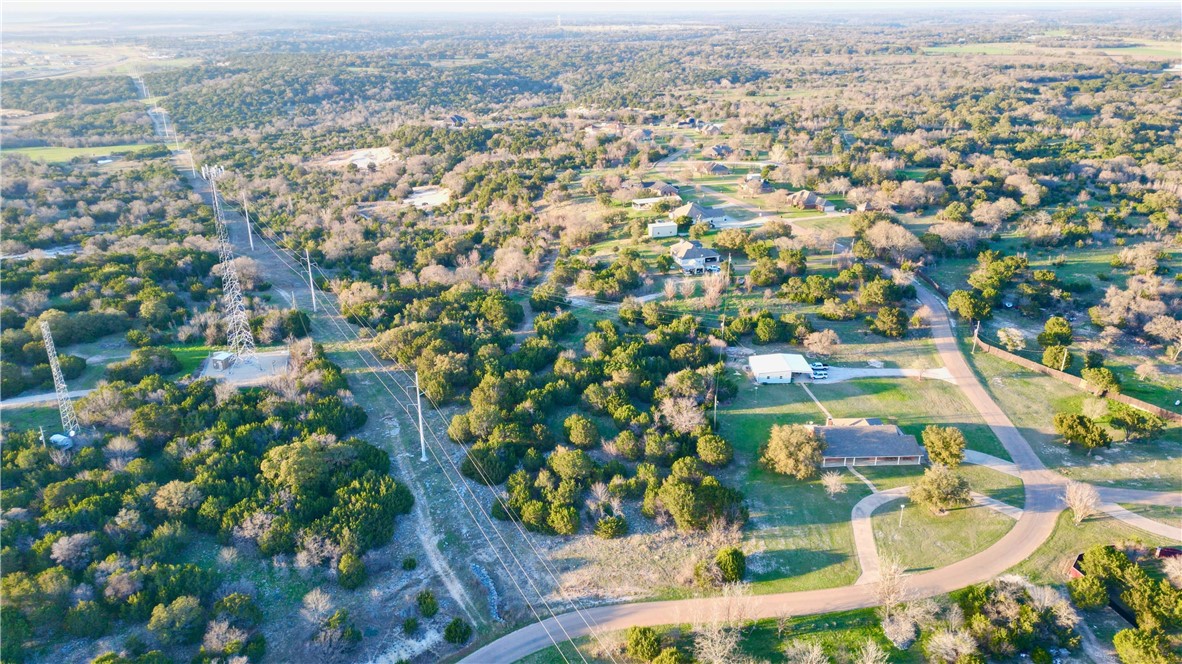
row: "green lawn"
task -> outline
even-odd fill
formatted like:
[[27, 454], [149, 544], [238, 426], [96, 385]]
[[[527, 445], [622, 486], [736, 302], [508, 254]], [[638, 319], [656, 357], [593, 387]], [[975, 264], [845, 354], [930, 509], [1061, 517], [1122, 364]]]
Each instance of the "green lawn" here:
[[[982, 466], [963, 464], [956, 470], [969, 481], [972, 490], [1015, 507], [1023, 508], [1025, 504], [1024, 488], [1020, 479]], [[879, 467], [859, 467], [858, 471], [874, 484], [881, 491], [914, 484], [922, 475], [925, 469], [923, 466], [881, 466]]]
[[28, 407], [21, 407], [7, 408], [0, 412], [0, 421], [5, 429], [10, 428], [15, 431], [21, 431], [35, 429], [40, 426], [45, 427], [48, 436], [61, 430], [61, 421], [56, 406], [47, 407], [41, 406], [32, 406]]
[[214, 348], [208, 345], [201, 344], [201, 345], [175, 346], [170, 347], [180, 362], [182, 368], [180, 373], [185, 374], [193, 373], [214, 350]]
[[[974, 367], [985, 386], [1045, 463], [1069, 478], [1103, 485], [1162, 491], [1182, 491], [1182, 474], [1177, 471], [1179, 444], [1182, 440], [1182, 426], [1174, 422], [1153, 441], [1128, 443], [1116, 442], [1110, 448], [1097, 450], [1090, 457], [1086, 452], [1064, 445], [1053, 430], [1052, 416], [1060, 411], [1079, 412], [1085, 399], [1091, 397], [1086, 392], [1050, 377], [1024, 369], [991, 355], [979, 353], [967, 355], [970, 365]], [[1122, 434], [1116, 433], [1113, 439], [1120, 440]], [[962, 339], [962, 348], [969, 345]]]
[[853, 583], [860, 572], [853, 546], [853, 537], [849, 519], [853, 505], [870, 491], [860, 482], [846, 473], [848, 491], [834, 500], [829, 498], [818, 481], [802, 482], [766, 471], [757, 465], [758, 447], [767, 439], [772, 424], [822, 422], [823, 415], [798, 385], [754, 386], [744, 380], [736, 398], [719, 411], [719, 424], [722, 434], [735, 445], [737, 463], [729, 472], [746, 494], [752, 519], [745, 531], [745, 547], [749, 553], [748, 565], [754, 593], [766, 593], [840, 586]]
[[1135, 543], [1146, 546], [1160, 546], [1176, 543], [1140, 530], [1103, 514], [1091, 517], [1078, 526], [1074, 525], [1070, 512], [1065, 510], [1060, 515], [1052, 535], [1029, 557], [1009, 571], [1025, 576], [1035, 583], [1046, 584], [1062, 584], [1068, 580], [1068, 571], [1077, 555], [1092, 546], [1102, 544]]
[[[889, 655], [889, 662], [896, 664], [922, 663], [923, 658], [919, 648], [914, 646], [906, 651], [897, 650], [886, 640], [874, 609], [857, 610], [786, 619], [781, 629], [775, 620], [761, 620], [746, 628], [740, 644], [741, 654], [752, 661], [780, 663], [788, 661], [783, 652], [784, 645], [797, 639], [821, 644], [827, 655], [840, 661], [849, 661], [849, 654], [861, 648], [869, 640], [875, 640]], [[596, 650], [589, 637], [582, 637], [546, 649], [519, 660], [515, 664], [556, 664], [568, 662], [585, 661], [591, 664], [605, 664], [620, 659], [592, 656]], [[692, 654], [693, 636], [688, 625], [656, 627], [662, 638], [664, 647], [677, 646], [684, 654]], [[624, 634], [618, 632], [602, 636], [604, 644], [624, 642]]]
[[978, 553], [994, 543], [1013, 527], [1015, 521], [988, 508], [975, 505], [952, 510], [942, 516], [935, 515], [925, 507], [914, 505], [907, 499], [883, 505], [872, 517], [875, 539], [881, 556], [897, 560], [909, 571], [917, 572], [943, 567]]
[[3, 154], [20, 154], [37, 160], [51, 162], [66, 162], [78, 157], [95, 157], [134, 151], [154, 146], [154, 142], [111, 146], [71, 148], [63, 147], [32, 147], [5, 149]]
[[1121, 504], [1121, 506], [1131, 511], [1144, 517], [1182, 529], [1182, 508], [1160, 505], [1132, 504]]

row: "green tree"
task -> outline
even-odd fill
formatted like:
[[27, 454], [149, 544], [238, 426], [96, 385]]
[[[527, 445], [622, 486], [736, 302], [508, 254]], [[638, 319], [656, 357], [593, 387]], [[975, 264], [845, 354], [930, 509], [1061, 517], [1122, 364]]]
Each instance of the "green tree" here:
[[65, 618], [65, 627], [67, 632], [73, 636], [97, 638], [106, 632], [108, 624], [107, 615], [96, 601], [81, 601], [68, 611]]
[[430, 618], [437, 614], [439, 609], [438, 603], [432, 591], [427, 588], [416, 595], [416, 605], [421, 615], [426, 618]]
[[1037, 336], [1038, 344], [1044, 348], [1052, 346], [1069, 346], [1073, 338], [1073, 330], [1070, 324], [1065, 318], [1057, 316], [1053, 316], [1046, 321], [1043, 332]]
[[651, 664], [691, 664], [692, 659], [677, 648], [672, 646], [663, 649], [656, 657], [651, 660]]
[[577, 533], [579, 528], [580, 522], [578, 512], [573, 506], [567, 505], [553, 505], [550, 510], [548, 520], [548, 524], [553, 531], [560, 535], [572, 535]]
[[345, 553], [341, 557], [338, 563], [338, 580], [342, 587], [349, 589], [354, 589], [359, 587], [365, 583], [367, 576], [366, 568], [361, 558], [352, 553]]
[[947, 302], [949, 310], [970, 321], [982, 320], [990, 316], [992, 304], [973, 291], [957, 290], [951, 293]]
[[193, 643], [201, 636], [205, 623], [205, 615], [198, 598], [186, 595], [179, 597], [169, 604], [159, 604], [152, 610], [148, 627], [162, 643], [171, 645]]
[[929, 424], [922, 432], [922, 439], [929, 458], [933, 464], [939, 463], [950, 468], [957, 468], [963, 462], [966, 443], [965, 435], [958, 429], [954, 427], [941, 427]]
[[564, 422], [564, 428], [568, 441], [576, 447], [586, 449], [597, 447], [600, 442], [600, 435], [597, 427], [588, 417], [575, 413], [566, 418]]
[[825, 444], [813, 430], [800, 425], [773, 425], [768, 440], [761, 446], [759, 455], [760, 463], [771, 471], [803, 480], [816, 476], [818, 466], [822, 461]]
[[1169, 642], [1165, 635], [1161, 632], [1156, 630], [1152, 631], [1137, 629], [1125, 629], [1115, 635], [1113, 642], [1116, 652], [1122, 664], [1175, 664], [1177, 657], [1171, 654]]
[[1072, 600], [1079, 609], [1084, 610], [1095, 609], [1107, 605], [1109, 598], [1107, 590], [1103, 582], [1095, 576], [1085, 576], [1068, 581], [1068, 587]]
[[458, 645], [466, 643], [472, 637], [472, 627], [461, 618], [457, 617], [452, 619], [445, 628], [444, 633], [444, 639], [449, 643]]
[[719, 551], [715, 557], [715, 562], [722, 574], [723, 581], [727, 583], [735, 583], [741, 581], [745, 575], [746, 571], [745, 555], [740, 549], [733, 547], [727, 547]]
[[1162, 418], [1156, 415], [1113, 400], [1108, 401], [1109, 416], [1112, 426], [1119, 428], [1124, 431], [1126, 440], [1132, 440], [1146, 438], [1152, 438], [1164, 428], [1165, 423]]
[[912, 502], [928, 507], [933, 513], [942, 514], [953, 508], [967, 505], [972, 502], [969, 484], [965, 478], [944, 465], [934, 464], [926, 470], [923, 476], [912, 488], [909, 495]]
[[1044, 351], [1042, 357], [1042, 365], [1061, 371], [1068, 371], [1074, 363], [1074, 356], [1065, 346], [1048, 346]]
[[661, 651], [660, 637], [654, 629], [649, 627], [632, 627], [627, 630], [626, 641], [626, 652], [629, 657], [644, 662], [649, 662], [658, 656]]
[[901, 337], [905, 334], [906, 328], [906, 323], [901, 310], [896, 307], [884, 306], [879, 308], [878, 312], [872, 327], [875, 332], [884, 336], [895, 338]]
[[1111, 392], [1115, 394], [1120, 392], [1121, 382], [1118, 376], [1108, 368], [1102, 367], [1098, 368], [1084, 368], [1081, 372], [1082, 378], [1099, 394], [1103, 394]]
[[715, 434], [706, 434], [698, 438], [696, 447], [698, 456], [702, 461], [713, 466], [723, 466], [729, 463], [733, 457], [733, 449], [730, 443], [724, 438]]
[[1053, 419], [1054, 428], [1067, 444], [1076, 444], [1087, 450], [1089, 455], [1095, 448], [1108, 446], [1111, 441], [1109, 433], [1093, 420], [1081, 414], [1063, 413], [1057, 413]]
[[594, 528], [595, 535], [603, 539], [612, 539], [621, 537], [627, 533], [627, 523], [623, 516], [606, 516], [599, 519]]

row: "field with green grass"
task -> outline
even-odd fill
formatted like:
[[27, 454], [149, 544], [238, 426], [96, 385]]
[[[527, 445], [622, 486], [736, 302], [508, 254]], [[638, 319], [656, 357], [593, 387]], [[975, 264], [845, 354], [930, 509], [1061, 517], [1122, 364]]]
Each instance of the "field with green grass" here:
[[156, 144], [150, 143], [140, 143], [110, 146], [70, 148], [66, 147], [34, 147], [12, 148], [3, 150], [1, 154], [12, 154], [23, 155], [39, 161], [56, 162], [67, 162], [79, 157], [86, 158], [106, 156], [114, 154], [130, 152], [151, 147]]
[[[903, 652], [894, 648], [882, 633], [879, 620], [873, 608], [786, 619], [782, 625], [773, 620], [761, 620], [745, 630], [740, 645], [741, 655], [759, 662], [788, 662], [782, 648], [786, 643], [796, 640], [819, 643], [831, 657], [855, 651], [871, 639], [877, 642], [889, 656], [891, 664], [906, 664], [922, 662], [923, 658], [917, 646]], [[604, 664], [618, 660], [619, 655], [599, 657], [595, 654], [603, 654], [590, 637], [583, 637], [545, 649], [518, 661], [514, 664], [557, 664], [566, 662], [585, 661], [591, 664]], [[692, 653], [693, 635], [689, 625], [657, 627], [665, 646], [676, 646], [687, 654]], [[624, 643], [624, 631], [600, 635], [604, 648]]]
[[[1045, 463], [1069, 478], [1103, 485], [1161, 491], [1182, 491], [1182, 473], [1177, 472], [1182, 426], [1174, 422], [1153, 441], [1115, 442], [1109, 448], [1096, 450], [1092, 454], [1064, 445], [1053, 430], [1052, 417], [1057, 412], [1080, 412], [1083, 402], [1092, 397], [1082, 390], [1047, 376], [1022, 368], [991, 355], [979, 353], [965, 355], [987, 389]], [[1122, 434], [1114, 432], [1114, 440], [1121, 441]], [[968, 343], [962, 338], [962, 348]]]
[[201, 344], [196, 345], [170, 346], [180, 363], [182, 368], [180, 373], [185, 374], [191, 373], [198, 368], [207, 357], [215, 350], [212, 346]]
[[1068, 571], [1077, 555], [1092, 546], [1130, 543], [1149, 547], [1178, 544], [1145, 532], [1103, 514], [1090, 517], [1078, 526], [1074, 525], [1070, 511], [1065, 510], [1060, 515], [1052, 535], [1030, 557], [1009, 571], [1025, 576], [1035, 583], [1063, 584], [1068, 580]]
[[48, 436], [61, 430], [61, 422], [57, 406], [28, 406], [7, 408], [0, 412], [0, 424], [3, 428], [18, 431], [35, 430], [39, 427], [45, 427]]
[[1138, 515], [1169, 525], [1173, 526], [1179, 529], [1179, 534], [1182, 535], [1182, 508], [1172, 506], [1139, 504], [1121, 504], [1121, 506]]
[[[955, 470], [967, 479], [972, 490], [1012, 506], [1022, 508], [1025, 504], [1024, 488], [1020, 479], [985, 467], [969, 464], [963, 464]], [[858, 471], [874, 484], [880, 490], [887, 490], [904, 486], [911, 486], [924, 474], [925, 466], [880, 466], [878, 467], [858, 467]]]
[[989, 508], [975, 505], [954, 509], [943, 515], [935, 515], [925, 507], [912, 504], [910, 500], [904, 499], [881, 506], [872, 516], [874, 535], [881, 557], [896, 559], [908, 572], [919, 572], [943, 567], [966, 558], [987, 548], [998, 540], [1013, 527], [1015, 521]]

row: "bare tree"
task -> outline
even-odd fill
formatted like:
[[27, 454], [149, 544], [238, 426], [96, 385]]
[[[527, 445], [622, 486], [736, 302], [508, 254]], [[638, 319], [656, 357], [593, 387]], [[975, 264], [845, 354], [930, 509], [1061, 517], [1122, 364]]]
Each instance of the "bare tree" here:
[[720, 623], [711, 622], [698, 626], [694, 639], [694, 655], [696, 660], [705, 664], [729, 664], [738, 650], [740, 639], [739, 630], [728, 628]]
[[886, 664], [889, 659], [888, 653], [873, 638], [869, 638], [862, 647], [857, 650], [854, 660], [855, 664]]
[[1182, 557], [1171, 557], [1164, 560], [1162, 564], [1162, 570], [1170, 582], [1177, 588], [1182, 588]]
[[318, 627], [328, 616], [332, 611], [334, 606], [331, 598], [326, 592], [319, 588], [315, 588], [304, 596], [302, 602], [301, 616], [313, 627]]
[[670, 279], [667, 279], [663, 284], [663, 292], [665, 299], [672, 300], [676, 298], [678, 292], [677, 283]]
[[1097, 513], [1100, 503], [1100, 498], [1097, 490], [1091, 485], [1079, 482], [1071, 481], [1067, 485], [1064, 497], [1064, 501], [1068, 508], [1072, 510], [1074, 523], [1078, 526], [1091, 515]]
[[1026, 342], [1025, 337], [1021, 330], [1011, 327], [1007, 327], [999, 329], [997, 335], [1000, 343], [1010, 352], [1016, 352], [1026, 348]]
[[695, 296], [697, 292], [697, 282], [690, 279], [682, 281], [679, 286], [679, 292], [683, 298], [688, 299]]
[[809, 334], [805, 337], [804, 344], [805, 348], [811, 353], [818, 356], [827, 357], [831, 355], [835, 347], [841, 343], [839, 337], [835, 331], [831, 329], [824, 329]]
[[53, 543], [50, 556], [53, 560], [67, 569], [78, 570], [90, 563], [94, 548], [94, 537], [89, 533], [78, 533], [62, 537]]
[[837, 495], [845, 493], [848, 489], [840, 472], [830, 471], [821, 475], [821, 482], [827, 493], [831, 499], [835, 499]]
[[932, 634], [926, 643], [925, 649], [929, 662], [942, 662], [949, 663], [959, 661], [969, 656], [976, 654], [977, 646], [975, 639], [965, 630], [955, 630], [941, 629]]
[[659, 410], [663, 418], [671, 428], [680, 433], [690, 433], [700, 426], [706, 423], [705, 415], [695, 400], [687, 397], [664, 398], [659, 405]]
[[906, 599], [908, 589], [904, 574], [904, 570], [899, 562], [891, 558], [883, 558], [880, 562], [879, 582], [876, 587], [876, 594], [881, 613], [885, 616], [891, 616]]
[[829, 664], [830, 660], [825, 653], [823, 648], [820, 644], [815, 642], [793, 641], [786, 645], [784, 649], [784, 653], [787, 660], [790, 664]]

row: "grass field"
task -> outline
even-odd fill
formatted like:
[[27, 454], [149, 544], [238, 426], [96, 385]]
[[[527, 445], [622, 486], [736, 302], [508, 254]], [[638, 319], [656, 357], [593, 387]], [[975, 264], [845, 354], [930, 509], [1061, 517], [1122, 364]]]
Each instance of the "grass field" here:
[[[748, 657], [751, 661], [779, 663], [789, 661], [783, 651], [784, 644], [797, 640], [819, 643], [829, 657], [841, 662], [850, 661], [849, 656], [869, 640], [875, 640], [889, 655], [889, 663], [906, 664], [922, 662], [923, 658], [919, 648], [914, 646], [906, 651], [896, 650], [884, 636], [874, 609], [861, 609], [850, 611], [786, 619], [781, 627], [773, 620], [761, 620], [745, 629], [735, 661], [743, 661]], [[619, 656], [599, 658], [591, 654], [597, 651], [589, 637], [583, 637], [551, 647], [519, 660], [515, 664], [557, 664], [566, 662], [585, 661], [591, 664], [603, 664], [620, 661]], [[663, 647], [675, 646], [686, 654], [692, 654], [693, 636], [688, 626], [679, 625], [656, 628], [663, 638]], [[604, 645], [623, 643], [624, 632], [615, 632], [601, 636]]]
[[943, 516], [937, 516], [925, 507], [915, 505], [905, 499], [882, 506], [872, 517], [875, 539], [881, 556], [897, 560], [907, 571], [918, 572], [946, 566], [980, 552], [998, 540], [1013, 527], [1015, 521], [989, 508], [974, 505], [951, 510]]
[[1142, 516], [1180, 529], [1180, 534], [1182, 534], [1182, 508], [1160, 505], [1132, 504], [1121, 504], [1121, 506], [1133, 512]]
[[181, 364], [182, 368], [180, 373], [185, 374], [191, 373], [198, 368], [214, 349], [210, 346], [206, 345], [191, 345], [187, 346], [171, 346], [171, 348]]
[[5, 149], [2, 154], [17, 154], [26, 156], [36, 160], [50, 162], [67, 162], [80, 157], [86, 158], [104, 156], [118, 153], [134, 151], [154, 146], [152, 143], [141, 143], [110, 146], [73, 148], [61, 147], [32, 147]]
[[[967, 464], [963, 464], [956, 470], [969, 481], [972, 490], [1015, 507], [1023, 508], [1025, 504], [1024, 488], [1020, 479], [999, 472], [986, 467]], [[923, 474], [924, 466], [881, 466], [879, 467], [859, 467], [858, 470], [880, 490], [913, 485]]]
[[1074, 525], [1070, 512], [1065, 510], [1060, 516], [1052, 535], [1030, 557], [1009, 571], [1027, 576], [1035, 583], [1063, 584], [1068, 580], [1068, 570], [1077, 555], [1092, 546], [1100, 544], [1136, 543], [1145, 546], [1158, 546], [1172, 544], [1167, 540], [1142, 531], [1103, 514], [1091, 517], [1078, 526]]
[[[1162, 491], [1182, 491], [1182, 474], [1177, 471], [1179, 444], [1182, 440], [1182, 426], [1174, 423], [1153, 441], [1132, 443], [1116, 442], [1110, 448], [1097, 450], [1090, 457], [1086, 452], [1064, 445], [1054, 431], [1051, 417], [1058, 412], [1079, 412], [1088, 394], [1067, 384], [983, 353], [966, 356], [988, 390], [1046, 464], [1069, 478], [1103, 485]], [[1113, 439], [1121, 440], [1119, 432]]]
[[61, 423], [57, 406], [29, 406], [31, 407], [8, 408], [0, 412], [0, 423], [4, 428], [19, 431], [35, 429], [40, 426], [46, 427], [47, 435], [59, 432], [61, 428]]

